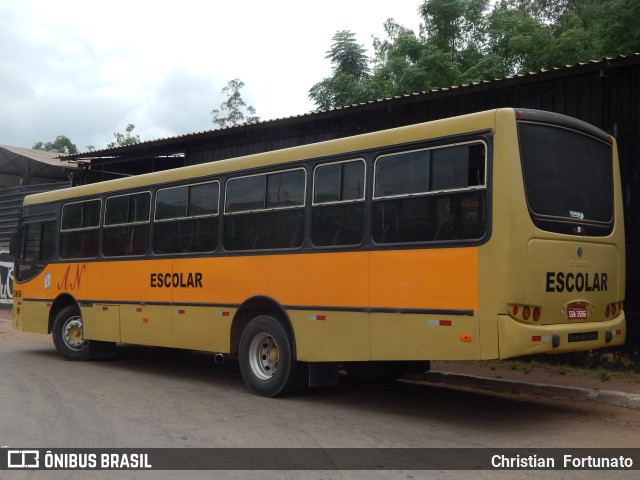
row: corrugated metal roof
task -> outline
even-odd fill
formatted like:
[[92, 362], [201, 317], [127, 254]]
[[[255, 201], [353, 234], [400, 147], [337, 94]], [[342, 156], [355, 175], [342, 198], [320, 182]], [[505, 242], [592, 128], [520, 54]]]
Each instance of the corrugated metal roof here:
[[4, 145], [0, 145], [0, 148], [16, 155], [43, 163], [57, 166], [63, 168], [69, 168], [69, 164], [60, 162], [61, 155], [57, 152], [49, 152], [41, 150], [31, 149]]
[[525, 83], [539, 79], [544, 81], [551, 75], [560, 75], [565, 76], [584, 73], [585, 69], [601, 70], [614, 68], [628, 64], [640, 62], [640, 53], [632, 53], [627, 55], [622, 55], [568, 65], [541, 69], [537, 71], [459, 85], [438, 88], [426, 91], [398, 95], [340, 107], [328, 110], [320, 110], [292, 116], [245, 124], [206, 131], [198, 132], [142, 142], [132, 145], [83, 153], [74, 155], [60, 156], [61, 160], [74, 160], [110, 157], [118, 157], [132, 153], [154, 150], [158, 147], [168, 146], [174, 144], [203, 140], [255, 128], [267, 127], [295, 122], [302, 120], [310, 120], [328, 115], [333, 115], [364, 108], [377, 107], [398, 102], [419, 100], [426, 97], [453, 94], [457, 95], [485, 88], [489, 89], [498, 88], [505, 83], [520, 82]]
[[0, 145], [0, 187], [12, 187], [20, 185], [49, 183], [67, 180], [70, 171], [76, 169], [76, 165], [59, 160], [59, 153], [10, 146]]

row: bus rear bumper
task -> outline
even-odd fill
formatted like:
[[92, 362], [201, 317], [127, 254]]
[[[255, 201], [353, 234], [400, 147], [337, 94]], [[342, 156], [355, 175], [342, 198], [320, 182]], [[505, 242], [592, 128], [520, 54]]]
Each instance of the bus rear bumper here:
[[626, 319], [623, 311], [617, 317], [608, 321], [573, 324], [536, 325], [524, 324], [514, 320], [506, 315], [498, 315], [499, 353], [499, 358], [505, 359], [519, 356], [544, 353], [549, 354], [562, 353], [574, 351], [589, 350], [621, 345], [625, 343], [626, 335]]

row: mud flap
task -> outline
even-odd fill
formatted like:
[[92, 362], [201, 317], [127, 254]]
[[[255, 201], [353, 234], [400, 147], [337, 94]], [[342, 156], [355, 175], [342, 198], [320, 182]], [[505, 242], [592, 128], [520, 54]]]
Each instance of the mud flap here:
[[99, 359], [112, 358], [116, 356], [116, 342], [109, 342], [90, 340], [88, 346], [88, 359]]
[[332, 386], [338, 384], [338, 368], [339, 364], [334, 362], [314, 362], [309, 364], [309, 387]]

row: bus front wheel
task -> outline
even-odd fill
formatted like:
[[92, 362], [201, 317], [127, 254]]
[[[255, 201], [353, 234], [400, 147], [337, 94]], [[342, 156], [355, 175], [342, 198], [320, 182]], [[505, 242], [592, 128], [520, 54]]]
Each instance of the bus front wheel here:
[[248, 387], [254, 394], [267, 397], [273, 397], [294, 394], [303, 388], [307, 382], [308, 372], [306, 364], [294, 360], [292, 336], [287, 328], [275, 318], [267, 315], [262, 315], [251, 320], [241, 335], [239, 354], [239, 363], [243, 379]]
[[86, 360], [89, 356], [89, 341], [84, 339], [82, 317], [79, 308], [73, 304], [62, 309], [56, 316], [53, 323], [52, 334], [53, 342], [58, 352], [63, 355], [66, 359], [73, 360]]

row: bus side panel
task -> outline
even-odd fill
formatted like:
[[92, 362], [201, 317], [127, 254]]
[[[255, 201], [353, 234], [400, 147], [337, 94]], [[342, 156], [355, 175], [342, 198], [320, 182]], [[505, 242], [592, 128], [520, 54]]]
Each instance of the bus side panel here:
[[120, 319], [121, 341], [127, 343], [168, 347], [173, 347], [172, 322], [172, 313], [171, 306], [167, 305], [146, 305], [142, 306], [130, 305], [120, 305]]
[[[371, 315], [371, 346], [372, 360], [474, 359], [480, 355], [478, 322], [475, 313], [478, 307], [478, 248], [452, 248], [446, 249], [403, 250], [371, 253], [370, 262], [370, 305], [374, 311]], [[376, 307], [401, 311], [407, 309], [409, 313], [375, 312]], [[425, 313], [410, 311], [424, 309]], [[440, 311], [431, 313], [429, 309]]]
[[[88, 329], [87, 338], [99, 339], [89, 336], [95, 333], [105, 338], [100, 339], [111, 341], [119, 335], [119, 342], [170, 347], [173, 343], [171, 295], [172, 285], [159, 280], [159, 274], [168, 279], [172, 278], [171, 260], [143, 260], [121, 261], [114, 260], [106, 262], [95, 262], [89, 264], [92, 279], [82, 300], [94, 303], [92, 316], [87, 317], [89, 323], [85, 322], [85, 329]], [[116, 313], [111, 310], [117, 309], [119, 304], [119, 329], [115, 321]]]
[[231, 352], [230, 337], [231, 326], [238, 307], [250, 297], [257, 295], [266, 295], [266, 273], [268, 261], [265, 257], [256, 256], [213, 258], [177, 258], [173, 260], [173, 272], [178, 280], [172, 292], [172, 322], [174, 347], [225, 353]]
[[366, 252], [346, 252], [344, 253], [320, 254], [254, 255], [230, 257], [217, 257], [209, 259], [192, 259], [176, 260], [174, 266], [175, 273], [183, 273], [183, 279], [189, 273], [201, 273], [201, 287], [174, 289], [173, 300], [176, 305], [203, 302], [223, 304], [240, 304], [252, 297], [260, 295], [271, 297], [283, 306], [355, 306], [363, 308], [367, 306], [367, 268], [368, 257]]
[[173, 311], [173, 346], [177, 348], [192, 349], [221, 353], [230, 353], [230, 332], [232, 320], [237, 312], [237, 308], [189, 306], [175, 305]]
[[97, 303], [89, 307], [81, 307], [83, 322], [83, 334], [86, 339], [115, 342], [121, 342], [120, 327], [120, 305]]
[[[227, 316], [222, 307], [195, 309], [189, 303], [210, 302], [214, 304], [241, 304], [253, 296], [265, 296], [271, 298], [286, 310], [291, 322], [296, 343], [297, 359], [307, 361], [369, 360], [370, 356], [369, 345], [369, 322], [367, 310], [368, 256], [367, 252], [342, 252], [344, 253], [274, 255], [199, 259], [182, 259], [174, 261], [174, 271], [183, 274], [183, 279], [190, 273], [199, 273], [202, 285], [183, 288], [173, 288], [174, 309], [185, 310], [189, 315], [174, 315], [174, 336], [177, 346], [211, 350], [221, 352], [229, 352], [229, 331], [235, 310], [230, 308], [231, 316]], [[340, 312], [341, 307], [362, 311]]]
[[458, 310], [476, 311], [478, 307], [478, 247], [460, 248], [382, 251], [370, 253], [370, 306], [384, 308]]
[[347, 312], [312, 310], [296, 311], [292, 310], [288, 312], [293, 327], [296, 343], [297, 359], [301, 361], [317, 362], [336, 361], [366, 361], [371, 359], [369, 337], [369, 314], [365, 312]]
[[371, 318], [371, 328], [372, 360], [458, 360], [475, 359], [479, 357], [479, 329], [477, 320], [475, 316], [429, 315], [415, 314], [400, 314], [372, 313]]
[[270, 257], [268, 279], [268, 290], [273, 297], [285, 305], [298, 305], [315, 306], [324, 305], [334, 307], [346, 306], [365, 309], [368, 305], [368, 270], [369, 254], [365, 252], [344, 252], [342, 253], [330, 253], [299, 255], [283, 255]]
[[156, 260], [142, 260], [120, 261], [115, 260], [90, 263], [91, 281], [83, 298], [89, 301], [115, 303], [140, 303], [149, 302], [170, 305], [172, 298], [172, 288], [171, 284], [172, 272], [171, 259]]
[[[285, 307], [294, 307], [287, 311], [293, 327], [298, 360], [311, 361], [358, 361], [370, 359], [369, 316], [366, 310], [368, 303], [368, 252], [344, 252], [306, 255], [283, 255], [270, 257], [268, 277], [268, 290], [270, 295], [282, 303]], [[338, 311], [342, 307], [349, 307], [357, 311]], [[301, 306], [307, 306], [309, 309], [298, 310]], [[333, 307], [324, 310], [320, 306]]]
[[50, 302], [40, 301], [18, 300], [14, 299], [13, 328], [21, 331], [47, 334], [49, 323], [49, 306]]

